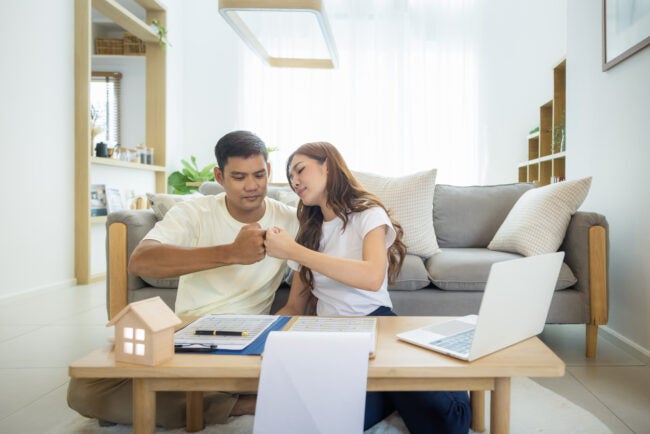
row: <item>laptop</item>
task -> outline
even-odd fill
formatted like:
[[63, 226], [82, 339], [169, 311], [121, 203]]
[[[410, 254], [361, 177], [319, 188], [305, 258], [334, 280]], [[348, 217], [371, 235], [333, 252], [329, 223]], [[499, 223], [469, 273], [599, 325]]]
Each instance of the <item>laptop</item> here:
[[564, 251], [548, 254], [534, 256], [494, 263], [491, 268], [478, 315], [469, 315], [397, 334], [398, 339], [467, 361], [472, 361], [541, 333], [544, 326], [557, 280], [564, 256]]

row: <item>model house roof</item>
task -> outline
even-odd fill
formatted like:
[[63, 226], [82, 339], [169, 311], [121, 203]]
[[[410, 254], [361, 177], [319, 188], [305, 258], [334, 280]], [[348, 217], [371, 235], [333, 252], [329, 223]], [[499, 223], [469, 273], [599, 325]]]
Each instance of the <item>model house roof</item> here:
[[125, 315], [130, 312], [134, 314], [138, 317], [149, 327], [152, 332], [156, 332], [179, 324], [182, 322], [175, 314], [162, 300], [159, 296], [128, 304], [112, 320], [107, 323], [107, 326], [113, 326]]

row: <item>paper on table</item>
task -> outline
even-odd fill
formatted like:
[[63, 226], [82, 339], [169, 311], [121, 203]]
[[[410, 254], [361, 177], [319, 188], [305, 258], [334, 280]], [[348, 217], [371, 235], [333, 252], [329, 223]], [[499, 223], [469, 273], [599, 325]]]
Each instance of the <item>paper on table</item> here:
[[[198, 319], [182, 329], [177, 331], [174, 336], [174, 344], [191, 344], [216, 345], [218, 349], [237, 350], [243, 349], [250, 344], [278, 319], [278, 316], [268, 315], [232, 315], [208, 314]], [[202, 335], [195, 335], [195, 330], [204, 330], [235, 331], [246, 332], [248, 336], [224, 336]]]
[[366, 385], [367, 381], [369, 333], [322, 332], [297, 332], [291, 333], [274, 331], [269, 334], [262, 362], [253, 432], [257, 434], [278, 433], [359, 433], [363, 431]]
[[293, 332], [298, 331], [329, 332], [362, 332], [371, 334], [370, 346], [369, 353], [371, 358], [375, 357], [376, 341], [376, 335], [377, 321], [376, 317], [330, 317], [308, 316], [300, 316], [290, 326], [287, 331]]

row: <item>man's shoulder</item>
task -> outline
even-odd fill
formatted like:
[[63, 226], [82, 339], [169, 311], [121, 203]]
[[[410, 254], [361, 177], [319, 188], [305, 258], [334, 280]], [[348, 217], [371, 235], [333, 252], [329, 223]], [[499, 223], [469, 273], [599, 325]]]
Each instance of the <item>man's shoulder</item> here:
[[271, 212], [268, 214], [272, 220], [266, 222], [269, 224], [279, 226], [289, 230], [290, 233], [295, 234], [298, 228], [298, 221], [296, 212], [296, 208], [293, 207], [275, 199], [267, 197], [266, 200], [267, 210]]
[[189, 196], [184, 200], [180, 202], [176, 205], [186, 209], [194, 209], [199, 211], [203, 209], [211, 208], [217, 206], [221, 203], [225, 203], [224, 199], [225, 195], [224, 193], [214, 195], [193, 195]]

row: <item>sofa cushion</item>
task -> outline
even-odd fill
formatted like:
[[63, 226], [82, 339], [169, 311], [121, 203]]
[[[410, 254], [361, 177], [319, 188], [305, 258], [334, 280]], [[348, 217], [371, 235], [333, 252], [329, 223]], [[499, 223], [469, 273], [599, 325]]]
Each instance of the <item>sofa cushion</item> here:
[[154, 287], [170, 289], [168, 288], [178, 288], [179, 282], [179, 277], [160, 279], [143, 276], [140, 276], [142, 280], [143, 280], [150, 285]]
[[[430, 278], [436, 287], [447, 290], [464, 290], [483, 291], [486, 285], [491, 265], [496, 262], [520, 258], [519, 254], [489, 250], [484, 248], [446, 248], [426, 261], [426, 267]], [[563, 262], [555, 289], [560, 290], [568, 288], [575, 284], [577, 280], [570, 268]]]
[[420, 289], [430, 285], [429, 277], [422, 258], [416, 255], [407, 254], [404, 259], [403, 265], [394, 283], [388, 285], [388, 290], [405, 290], [407, 291]]
[[488, 246], [489, 249], [517, 253], [526, 256], [538, 255], [557, 251], [564, 239], [571, 216], [575, 213], [586, 197], [591, 184], [591, 177], [576, 180], [559, 182], [528, 191], [522, 195], [510, 211], [503, 223]]
[[403, 242], [407, 247], [407, 253], [427, 258], [439, 252], [433, 225], [432, 208], [435, 185], [436, 169], [427, 170], [410, 175], [394, 178], [356, 171], [352, 173], [362, 186], [379, 198], [387, 208], [393, 218], [401, 224], [404, 232]]
[[487, 247], [512, 207], [522, 194], [536, 186], [532, 183], [516, 183], [510, 184], [483, 186], [457, 186], [441, 184], [436, 185], [433, 201], [433, 223], [438, 244], [441, 248], [458, 247]]
[[162, 220], [167, 212], [175, 205], [180, 202], [193, 199], [204, 195], [197, 193], [185, 195], [154, 193], [146, 193], [147, 198], [155, 215], [158, 220]]
[[198, 190], [201, 194], [208, 195], [214, 195], [219, 194], [225, 192], [224, 188], [217, 182], [213, 181], [205, 182], [200, 185]]

